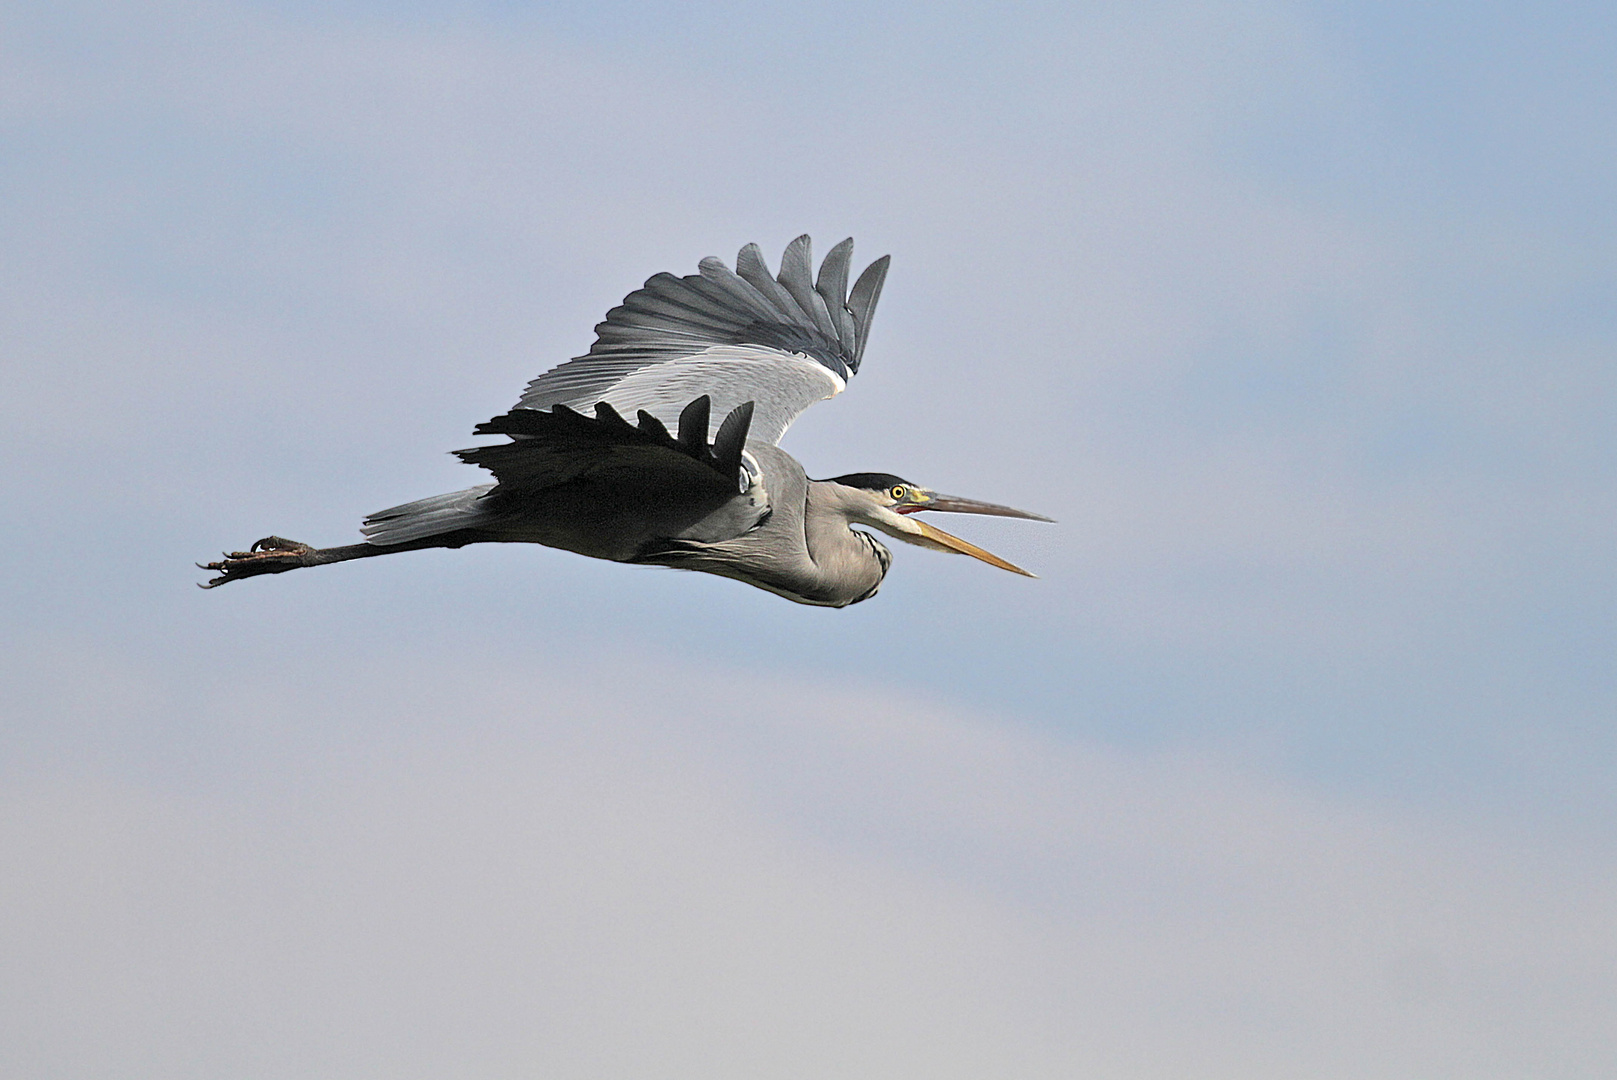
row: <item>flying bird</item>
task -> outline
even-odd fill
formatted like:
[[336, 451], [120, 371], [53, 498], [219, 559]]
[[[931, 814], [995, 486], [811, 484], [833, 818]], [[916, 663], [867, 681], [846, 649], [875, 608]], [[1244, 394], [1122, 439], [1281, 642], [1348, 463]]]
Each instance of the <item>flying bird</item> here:
[[397, 552], [489, 542], [536, 543], [602, 559], [699, 571], [733, 578], [803, 604], [840, 608], [873, 597], [891, 565], [891, 553], [867, 528], [918, 546], [964, 554], [1030, 578], [1028, 572], [913, 515], [924, 510], [1052, 520], [997, 504], [944, 495], [892, 474], [871, 471], [815, 481], [776, 443], [804, 408], [840, 393], [859, 368], [890, 259], [886, 255], [869, 265], [848, 290], [853, 240], [835, 245], [814, 275], [809, 236], [801, 236], [786, 247], [778, 274], [771, 275], [756, 244], [741, 248], [733, 270], [717, 257], [703, 258], [695, 275], [657, 274], [608, 313], [590, 350], [533, 380], [512, 410], [476, 427], [476, 434], [507, 436], [504, 442], [456, 451], [458, 458], [486, 469], [495, 481], [382, 510], [364, 520], [362, 543], [320, 549], [272, 535], [201, 567], [218, 573], [204, 588], [262, 575]]

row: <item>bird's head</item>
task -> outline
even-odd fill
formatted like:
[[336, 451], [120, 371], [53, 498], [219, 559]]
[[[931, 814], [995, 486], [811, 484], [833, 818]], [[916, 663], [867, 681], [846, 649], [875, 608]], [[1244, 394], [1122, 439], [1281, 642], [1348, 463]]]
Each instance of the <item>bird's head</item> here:
[[1036, 576], [987, 551], [911, 515], [925, 510], [1019, 518], [1049, 522], [1053, 519], [1001, 505], [941, 494], [894, 475], [883, 473], [855, 473], [821, 482], [836, 485], [852, 520], [877, 529], [897, 539], [936, 550], [967, 554], [997, 567], [1030, 577]]

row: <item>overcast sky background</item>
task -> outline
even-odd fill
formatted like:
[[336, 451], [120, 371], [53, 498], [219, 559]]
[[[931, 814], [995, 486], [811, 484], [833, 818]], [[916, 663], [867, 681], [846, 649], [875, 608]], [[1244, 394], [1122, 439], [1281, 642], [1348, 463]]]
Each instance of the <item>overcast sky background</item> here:
[[[1617, 423], [1617, 15], [1609, 4], [1161, 3], [1132, 4], [83, 3], [0, 4], [0, 1002], [0, 1070], [13, 1077], [1607, 1077], [1617, 1070]], [[894, 260], [862, 372], [846, 396], [807, 412], [784, 442], [818, 477], [871, 469], [1053, 515], [1057, 526], [959, 518], [956, 531], [1040, 573], [1038, 582], [902, 545], [879, 598], [841, 612], [803, 608], [732, 582], [501, 546], [409, 554], [199, 592], [193, 564], [272, 532], [321, 545], [352, 542], [365, 512], [478, 481], [448, 455], [539, 372], [587, 348], [600, 315], [648, 276], [758, 241], [772, 261], [799, 232]]]

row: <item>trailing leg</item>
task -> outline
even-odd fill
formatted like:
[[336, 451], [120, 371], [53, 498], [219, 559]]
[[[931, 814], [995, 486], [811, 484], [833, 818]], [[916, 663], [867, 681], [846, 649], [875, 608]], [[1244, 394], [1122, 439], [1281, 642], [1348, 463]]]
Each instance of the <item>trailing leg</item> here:
[[246, 551], [226, 552], [221, 560], [197, 566], [204, 569], [218, 571], [219, 575], [199, 587], [213, 588], [223, 584], [259, 575], [282, 573], [290, 570], [406, 551], [437, 547], [455, 548], [490, 538], [468, 529], [397, 544], [381, 544], [370, 542], [326, 548], [316, 548], [306, 544], [276, 536], [265, 537], [257, 541]]

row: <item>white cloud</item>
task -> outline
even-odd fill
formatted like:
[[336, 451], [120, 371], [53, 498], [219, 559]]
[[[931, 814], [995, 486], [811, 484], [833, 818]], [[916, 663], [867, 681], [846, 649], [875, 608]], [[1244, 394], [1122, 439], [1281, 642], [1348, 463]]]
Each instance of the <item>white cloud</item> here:
[[[331, 662], [303, 672], [299, 689], [238, 677], [171, 722], [194, 736], [72, 776], [51, 768], [7, 785], [2, 807], [4, 1037], [18, 1075], [661, 1076], [1430, 1076], [1601, 1075], [1615, 1063], [1605, 1021], [1614, 1000], [1611, 876], [1410, 814], [1305, 796], [1220, 762], [1080, 747], [898, 693], [849, 695], [730, 676], [718, 695], [709, 679], [627, 658], [617, 669], [537, 664], [520, 677], [433, 657], [356, 670]], [[133, 713], [112, 695], [77, 716], [114, 743]], [[33, 672], [72, 671], [63, 658], [42, 657]]]

